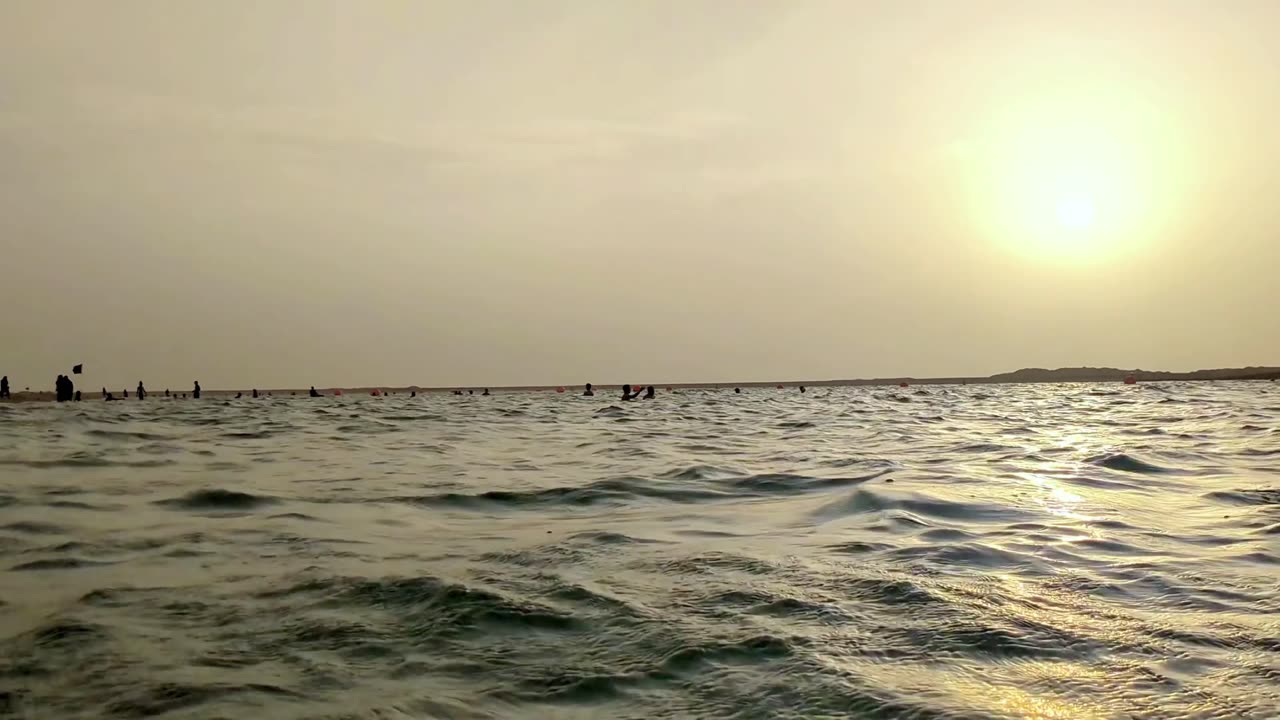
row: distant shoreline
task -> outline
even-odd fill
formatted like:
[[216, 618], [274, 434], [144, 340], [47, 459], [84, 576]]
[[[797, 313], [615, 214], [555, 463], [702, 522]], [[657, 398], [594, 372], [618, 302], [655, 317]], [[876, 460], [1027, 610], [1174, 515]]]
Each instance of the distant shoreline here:
[[[980, 377], [949, 377], [927, 378], [903, 377], [863, 379], [693, 383], [656, 383], [655, 387], [677, 389], [711, 389], [795, 387], [896, 386], [906, 383], [910, 385], [982, 385], [1015, 384], [1118, 383], [1131, 376], [1138, 382], [1177, 381], [1274, 381], [1280, 379], [1280, 367], [1248, 367], [1240, 368], [1199, 370], [1185, 373], [1107, 368], [1062, 368], [1053, 370], [1036, 368], [1027, 368], [1012, 372]], [[484, 387], [363, 386], [319, 389], [326, 397], [340, 391], [345, 395], [367, 396], [374, 391], [399, 395], [415, 392], [423, 394], [442, 394], [473, 391], [478, 396]], [[490, 393], [533, 392], [553, 392], [564, 386], [566, 394], [578, 394], [582, 386], [533, 385], [529, 386], [489, 386]], [[15, 391], [10, 402], [54, 401], [54, 393], [50, 391]], [[260, 396], [307, 397], [309, 389], [260, 389]], [[201, 394], [206, 398], [233, 399], [238, 392], [250, 398], [251, 389], [239, 390], [206, 390]], [[619, 390], [622, 384], [594, 384], [597, 390]], [[102, 401], [99, 390], [84, 393], [85, 400]], [[149, 391], [148, 399], [162, 399], [166, 396], [162, 392]], [[174, 394], [171, 389], [171, 398], [182, 399], [183, 390]], [[116, 400], [135, 400], [117, 395]]]

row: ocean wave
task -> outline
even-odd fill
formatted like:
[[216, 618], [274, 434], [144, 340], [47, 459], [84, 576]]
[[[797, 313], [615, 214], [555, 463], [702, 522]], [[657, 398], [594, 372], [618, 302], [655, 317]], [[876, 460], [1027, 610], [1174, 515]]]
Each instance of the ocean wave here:
[[77, 452], [61, 458], [49, 459], [38, 459], [4, 458], [0, 459], [0, 465], [20, 466], [35, 469], [86, 468], [110, 468], [114, 467], [135, 468], [156, 468], [174, 465], [176, 461], [171, 459], [133, 460], [114, 458], [81, 452]]
[[1181, 469], [1164, 467], [1149, 463], [1124, 453], [1114, 453], [1091, 457], [1085, 462], [1101, 467], [1122, 472], [1145, 474], [1183, 474], [1187, 471]]
[[1280, 502], [1273, 459], [1280, 407], [1254, 384], [1165, 384], [1169, 393], [1109, 385], [961, 387], [824, 389], [813, 393], [689, 391], [647, 405], [543, 393], [505, 393], [480, 401], [332, 401], [85, 403], [70, 409], [36, 403], [1, 406], [0, 591], [0, 717], [308, 717], [347, 720], [398, 717], [815, 717], [1006, 718], [1032, 711], [1062, 717], [1271, 718], [1280, 699], [1276, 684]]
[[67, 558], [49, 558], [21, 563], [10, 568], [15, 571], [67, 570], [111, 564], [107, 562], [75, 558]]
[[267, 496], [216, 488], [193, 491], [180, 497], [157, 501], [154, 504], [166, 507], [185, 510], [200, 510], [204, 511], [217, 510], [249, 510], [276, 503], [277, 499]]

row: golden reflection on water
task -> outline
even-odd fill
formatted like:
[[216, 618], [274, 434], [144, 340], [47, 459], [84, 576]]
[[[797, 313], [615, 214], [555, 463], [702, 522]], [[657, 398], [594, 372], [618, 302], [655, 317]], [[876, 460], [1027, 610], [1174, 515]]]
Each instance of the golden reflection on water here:
[[1056, 516], [1087, 523], [1094, 521], [1096, 517], [1080, 512], [1086, 500], [1083, 496], [1070, 491], [1063, 487], [1060, 481], [1051, 476], [1040, 473], [1019, 473], [1018, 477], [1036, 487], [1039, 492], [1038, 504], [1043, 511]]
[[988, 684], [974, 683], [965, 696], [974, 699], [983, 698], [994, 713], [1032, 720], [1085, 720], [1106, 717], [1095, 709], [1086, 707], [1077, 702], [1041, 695], [1035, 695], [1015, 687], [1004, 685], [992, 686]]
[[[941, 683], [925, 689], [920, 687], [920, 677], [914, 669], [892, 665], [878, 665], [871, 668], [862, 665], [849, 669], [862, 676], [872, 676], [879, 683], [902, 688], [917, 687], [920, 694], [947, 698], [962, 707], [982, 708], [993, 717], [1011, 717], [1029, 720], [1093, 720], [1112, 716], [1088, 698], [1068, 698], [1049, 693], [1034, 693], [1006, 683], [992, 684], [990, 674], [980, 667], [974, 667], [947, 673]], [[1028, 662], [1001, 667], [1001, 672], [1021, 677], [1019, 684], [1026, 687], [1038, 686], [1053, 686], [1067, 688], [1104, 687], [1108, 681], [1104, 674], [1075, 663]]]

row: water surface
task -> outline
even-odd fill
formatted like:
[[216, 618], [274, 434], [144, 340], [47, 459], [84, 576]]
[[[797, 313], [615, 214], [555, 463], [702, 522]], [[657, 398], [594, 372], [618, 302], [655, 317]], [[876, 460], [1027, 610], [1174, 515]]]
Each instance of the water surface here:
[[1267, 382], [1163, 385], [1036, 385], [677, 393], [643, 403], [549, 394], [477, 396], [0, 404], [0, 718], [657, 718], [1275, 718], [1280, 698], [1280, 390]]

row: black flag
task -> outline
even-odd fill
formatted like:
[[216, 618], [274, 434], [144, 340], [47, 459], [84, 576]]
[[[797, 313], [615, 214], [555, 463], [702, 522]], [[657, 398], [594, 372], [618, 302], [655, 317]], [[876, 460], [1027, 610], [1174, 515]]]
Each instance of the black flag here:
[[72, 372], [74, 374], [81, 374], [83, 368], [82, 364], [78, 364], [73, 367]]

